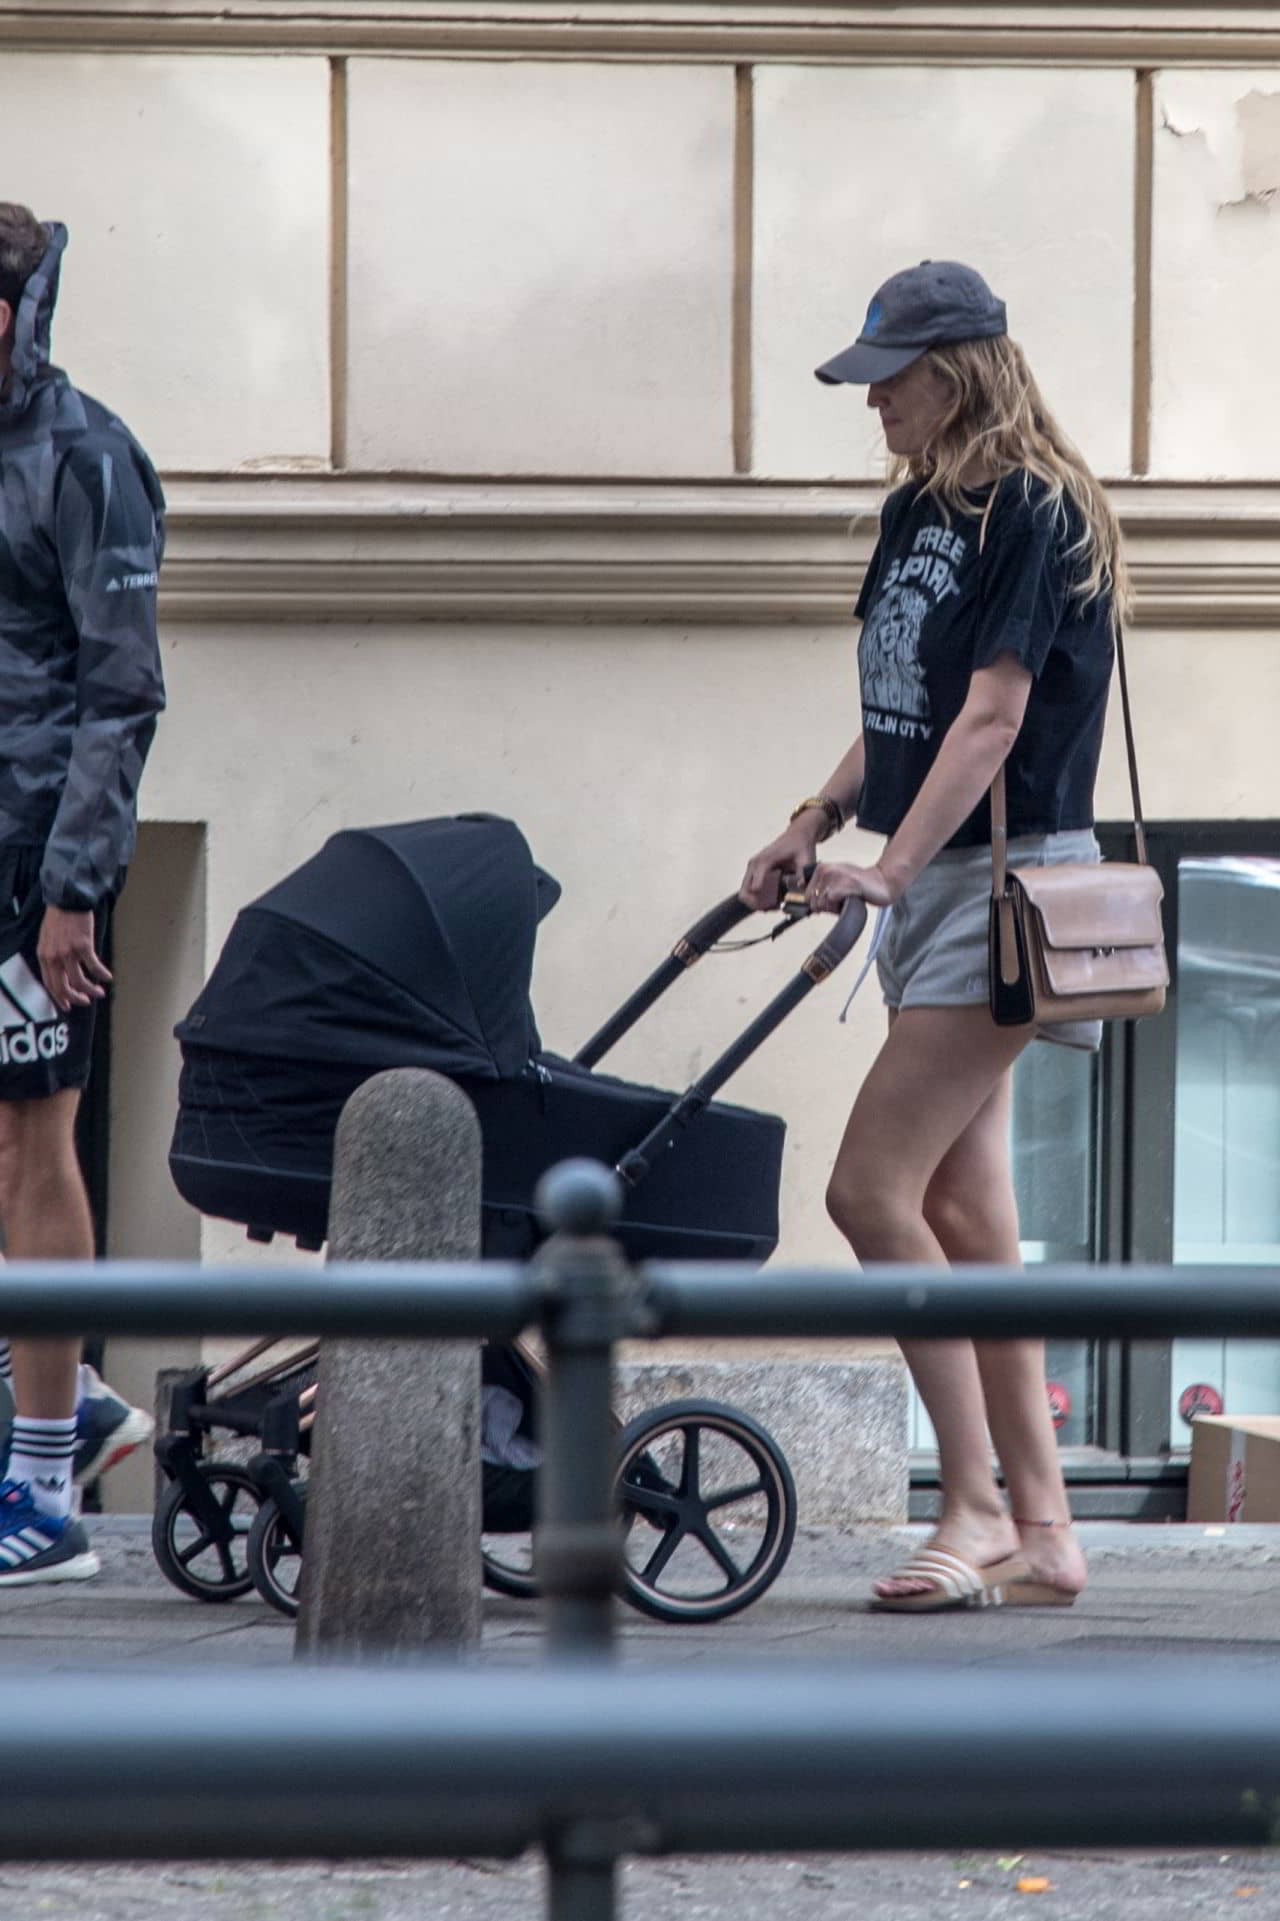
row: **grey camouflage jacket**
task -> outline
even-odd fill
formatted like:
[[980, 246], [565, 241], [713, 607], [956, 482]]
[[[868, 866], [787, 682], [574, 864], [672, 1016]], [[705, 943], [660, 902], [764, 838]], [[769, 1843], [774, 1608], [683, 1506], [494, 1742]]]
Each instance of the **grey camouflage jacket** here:
[[137, 789], [164, 695], [156, 626], [156, 588], [164, 536], [162, 488], [146, 455], [120, 420], [49, 364], [51, 328], [66, 228], [50, 222], [51, 245], [19, 303], [11, 375], [0, 389], [0, 844], [43, 847], [41, 887], [45, 902], [69, 909], [90, 909], [117, 891], [135, 844]]

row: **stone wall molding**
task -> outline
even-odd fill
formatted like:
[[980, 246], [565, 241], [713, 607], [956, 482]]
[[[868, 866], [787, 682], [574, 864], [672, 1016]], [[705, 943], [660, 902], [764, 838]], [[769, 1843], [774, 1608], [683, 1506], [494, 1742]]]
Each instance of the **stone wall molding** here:
[[12, 50], [311, 53], [339, 56], [394, 53], [484, 57], [934, 62], [986, 65], [1034, 62], [1143, 66], [1268, 63], [1280, 59], [1280, 6], [1250, 0], [1217, 6], [1172, 0], [1161, 6], [1096, 0], [1091, 4], [999, 4], [992, 0], [904, 1], [892, 8], [832, 0], [579, 0], [571, 7], [557, 0], [154, 0], [0, 0], [0, 47]]
[[[166, 622], [388, 622], [834, 624], [846, 622], [873, 540], [878, 497], [874, 488], [763, 484], [494, 483], [309, 476], [169, 480], [170, 541], [160, 590]], [[1137, 593], [1136, 625], [1280, 628], [1280, 483], [1247, 487], [1118, 483], [1111, 491], [1124, 524]]]

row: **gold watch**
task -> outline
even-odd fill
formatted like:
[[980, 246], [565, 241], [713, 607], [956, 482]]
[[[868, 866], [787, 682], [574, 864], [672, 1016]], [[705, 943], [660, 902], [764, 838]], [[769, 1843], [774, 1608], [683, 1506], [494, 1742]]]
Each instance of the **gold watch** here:
[[820, 837], [826, 839], [841, 829], [844, 824], [844, 814], [837, 801], [832, 797], [824, 793], [803, 798], [793, 809], [789, 817], [792, 822], [803, 812], [811, 810], [820, 810], [825, 814], [827, 822], [827, 832]]

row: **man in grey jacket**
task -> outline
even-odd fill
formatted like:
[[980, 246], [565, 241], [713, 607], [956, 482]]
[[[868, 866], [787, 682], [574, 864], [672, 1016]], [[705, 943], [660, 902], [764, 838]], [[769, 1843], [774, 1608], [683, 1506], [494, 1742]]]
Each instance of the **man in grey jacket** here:
[[[101, 956], [103, 929], [135, 845], [137, 788], [164, 697], [156, 630], [156, 586], [163, 545], [163, 495], [148, 458], [120, 420], [49, 363], [51, 326], [66, 230], [13, 203], [0, 202], [0, 1217], [10, 1260], [89, 1259], [94, 1253], [91, 1219], [74, 1140], [76, 1110], [89, 1072], [95, 1009], [112, 980]], [[14, 1340], [10, 1354], [14, 1408], [8, 1467], [0, 1486], [0, 1586], [87, 1578], [99, 1570], [83, 1525], [73, 1514], [74, 1484], [133, 1446], [146, 1417], [108, 1393], [81, 1363], [78, 1339]]]

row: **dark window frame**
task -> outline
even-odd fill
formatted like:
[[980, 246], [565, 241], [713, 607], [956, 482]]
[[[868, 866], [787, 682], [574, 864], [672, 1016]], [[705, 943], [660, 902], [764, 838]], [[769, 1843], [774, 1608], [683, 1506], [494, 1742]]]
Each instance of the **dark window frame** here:
[[[1158, 820], [1147, 823], [1148, 856], [1164, 884], [1164, 925], [1171, 975], [1166, 1011], [1156, 1020], [1106, 1025], [1100, 1061], [1095, 1126], [1095, 1248], [1098, 1261], [1171, 1263], [1173, 1255], [1179, 922], [1179, 862], [1186, 857], [1280, 857], [1280, 818], [1248, 818], [1233, 820]], [[1096, 1448], [1063, 1451], [1064, 1469], [1072, 1488], [1073, 1509], [1079, 1516], [1180, 1517], [1184, 1509], [1189, 1440], [1169, 1433], [1173, 1341], [1130, 1342], [1102, 1339], [1096, 1345]], [[912, 1516], [924, 1519], [936, 1511], [936, 1465], [920, 1459], [913, 1472]], [[1132, 824], [1107, 822], [1096, 829], [1105, 858], [1134, 859]]]
[[[1174, 1178], [1179, 928], [1179, 862], [1185, 857], [1280, 856], [1280, 819], [1151, 822], [1147, 827], [1148, 855], [1165, 884], [1164, 921], [1171, 976], [1167, 1007], [1160, 1019], [1133, 1024], [1110, 1036], [1112, 1060], [1104, 1063], [1100, 1146], [1108, 1179], [1108, 1209], [1099, 1238], [1099, 1258], [1165, 1264], [1173, 1259]], [[1105, 1343], [1111, 1370], [1118, 1371], [1119, 1392], [1113, 1395], [1106, 1441], [1131, 1461], [1186, 1456], [1190, 1446], [1184, 1437], [1169, 1434], [1172, 1342]], [[1098, 829], [1104, 854], [1113, 858], [1131, 857], [1131, 829], [1109, 826]]]

